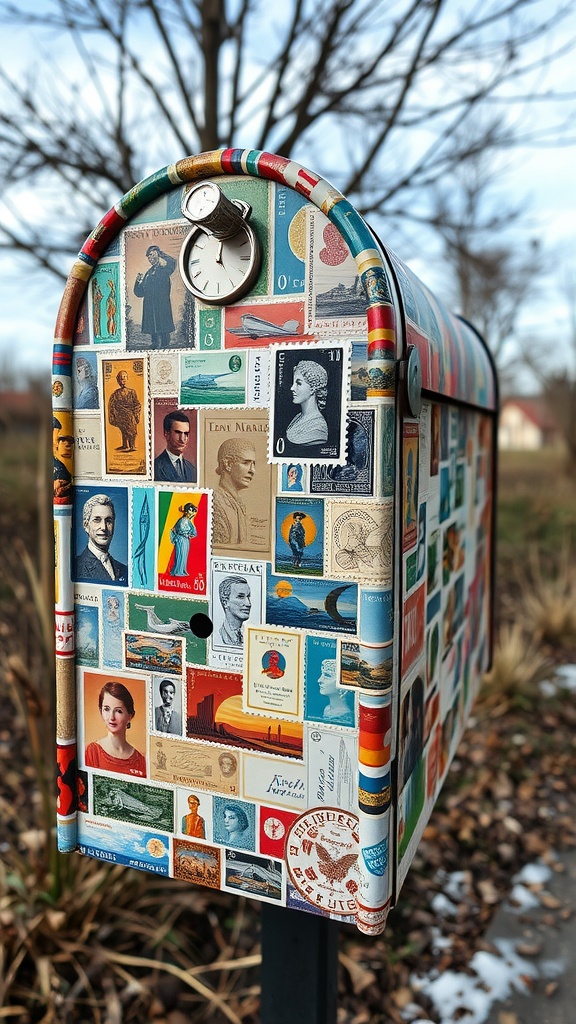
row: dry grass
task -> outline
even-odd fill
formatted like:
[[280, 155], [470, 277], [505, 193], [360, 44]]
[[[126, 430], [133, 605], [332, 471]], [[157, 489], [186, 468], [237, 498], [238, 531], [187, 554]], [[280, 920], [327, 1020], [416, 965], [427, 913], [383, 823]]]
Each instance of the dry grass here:
[[564, 544], [553, 567], [551, 576], [545, 572], [538, 551], [535, 547], [531, 548], [527, 568], [521, 576], [522, 592], [519, 610], [528, 631], [538, 642], [557, 647], [576, 644], [576, 566], [573, 555], [568, 547]]
[[542, 650], [538, 643], [529, 637], [520, 623], [506, 624], [501, 627], [494, 652], [492, 668], [485, 676], [478, 700], [479, 709], [489, 710], [492, 715], [504, 714], [511, 708], [527, 708], [537, 704], [540, 692], [540, 684], [553, 673], [553, 662]]

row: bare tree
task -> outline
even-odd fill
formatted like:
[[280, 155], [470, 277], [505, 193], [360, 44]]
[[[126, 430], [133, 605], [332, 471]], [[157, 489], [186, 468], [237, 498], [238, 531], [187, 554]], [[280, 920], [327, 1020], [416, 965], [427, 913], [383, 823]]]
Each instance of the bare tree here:
[[[571, 0], [494, 0], [471, 4], [447, 0], [288, 0], [272, 8], [265, 0], [46, 0], [41, 4], [0, 0], [0, 21], [4, 39], [27, 40], [31, 56], [24, 71], [5, 60], [0, 76], [0, 177], [4, 185], [0, 207], [0, 248], [25, 254], [36, 266], [63, 275], [70, 255], [101, 213], [147, 173], [186, 154], [231, 145], [270, 150], [314, 166], [371, 216], [386, 212], [388, 223], [399, 222], [418, 207], [418, 195], [451, 172], [467, 154], [461, 148], [459, 128], [472, 121], [487, 104], [508, 104], [531, 99], [533, 74], [559, 54], [541, 44], [571, 11]], [[478, 139], [483, 149], [512, 145], [515, 137], [508, 126], [506, 137]], [[516, 130], [515, 139], [531, 140], [530, 125]]]
[[567, 455], [567, 472], [571, 475], [576, 475], [576, 273], [573, 266], [566, 271], [563, 289], [568, 317], [567, 344], [561, 348], [554, 333], [547, 345], [543, 346], [540, 339], [524, 338], [522, 346], [522, 357], [539, 383], [542, 395], [566, 445]]
[[[444, 258], [443, 265], [449, 269], [452, 279], [448, 286], [450, 301], [460, 314], [474, 325], [490, 346], [501, 375], [501, 382], [506, 386], [508, 376], [514, 372], [516, 356], [510, 356], [516, 327], [523, 306], [536, 290], [545, 265], [544, 255], [539, 238], [529, 235], [526, 208], [503, 197], [499, 181], [500, 171], [495, 169], [492, 154], [478, 147], [467, 132], [468, 153], [455, 170], [449, 186], [438, 182], [433, 189], [431, 222], [441, 240]], [[484, 132], [495, 139], [503, 131], [500, 122], [493, 122]]]

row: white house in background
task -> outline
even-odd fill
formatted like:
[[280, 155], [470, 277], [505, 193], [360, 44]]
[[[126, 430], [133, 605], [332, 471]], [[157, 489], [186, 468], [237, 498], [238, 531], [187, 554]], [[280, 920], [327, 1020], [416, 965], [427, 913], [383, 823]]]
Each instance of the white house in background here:
[[559, 443], [561, 436], [555, 420], [542, 396], [520, 396], [507, 398], [502, 401], [499, 420], [498, 443], [499, 449], [510, 450], [534, 450]]

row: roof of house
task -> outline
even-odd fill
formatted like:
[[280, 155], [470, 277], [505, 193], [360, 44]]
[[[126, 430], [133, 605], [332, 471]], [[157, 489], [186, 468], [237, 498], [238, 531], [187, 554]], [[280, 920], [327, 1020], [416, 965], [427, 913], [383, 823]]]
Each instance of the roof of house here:
[[514, 406], [520, 409], [529, 420], [542, 431], [549, 432], [554, 432], [559, 430], [558, 424], [543, 395], [538, 395], [530, 396], [522, 395], [520, 396], [510, 396], [503, 400], [501, 404], [501, 414], [506, 407]]

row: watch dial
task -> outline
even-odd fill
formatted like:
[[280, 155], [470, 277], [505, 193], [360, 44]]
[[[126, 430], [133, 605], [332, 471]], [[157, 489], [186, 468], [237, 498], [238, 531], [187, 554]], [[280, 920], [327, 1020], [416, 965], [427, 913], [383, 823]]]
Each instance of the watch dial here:
[[199, 233], [191, 248], [188, 263], [188, 272], [191, 283], [206, 299], [218, 301], [230, 297], [253, 272], [254, 265], [253, 250], [248, 233], [242, 230], [228, 239], [217, 239], [214, 235]]
[[218, 204], [219, 194], [219, 190], [211, 183], [205, 183], [191, 190], [188, 197], [185, 201], [186, 212], [189, 217], [195, 220], [202, 220], [214, 210]]

